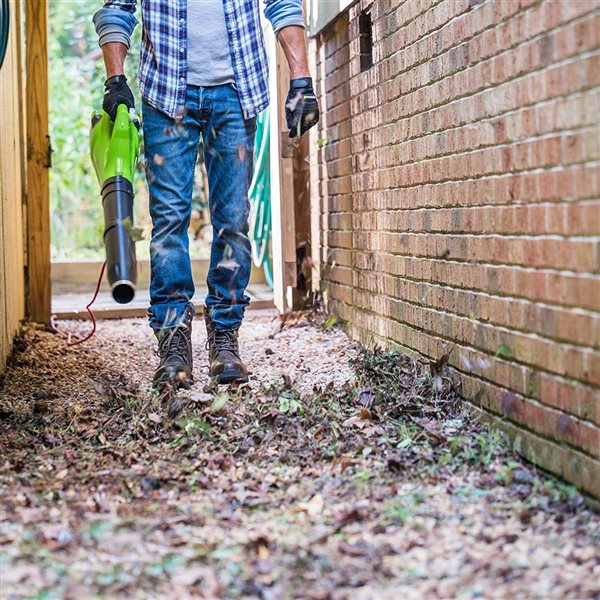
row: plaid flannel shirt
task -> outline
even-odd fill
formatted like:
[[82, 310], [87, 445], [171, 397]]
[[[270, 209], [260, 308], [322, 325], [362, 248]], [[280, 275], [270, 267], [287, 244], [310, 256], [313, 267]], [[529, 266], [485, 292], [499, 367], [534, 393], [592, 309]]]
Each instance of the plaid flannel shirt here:
[[[187, 81], [187, 26], [187, 0], [142, 0], [142, 17], [144, 25], [139, 68], [139, 85], [142, 96], [147, 103], [174, 118], [181, 118], [184, 112]], [[247, 119], [255, 116], [267, 106], [269, 101], [268, 82], [268, 66], [259, 10], [259, 0], [223, 0], [224, 11], [235, 81], [244, 115]], [[131, 35], [138, 21], [135, 17], [136, 0], [105, 0], [104, 7], [93, 16], [100, 46], [110, 42], [121, 42], [129, 47]], [[281, 28], [291, 25], [304, 26], [302, 14], [302, 0], [265, 0], [265, 15], [270, 21], [276, 34]]]

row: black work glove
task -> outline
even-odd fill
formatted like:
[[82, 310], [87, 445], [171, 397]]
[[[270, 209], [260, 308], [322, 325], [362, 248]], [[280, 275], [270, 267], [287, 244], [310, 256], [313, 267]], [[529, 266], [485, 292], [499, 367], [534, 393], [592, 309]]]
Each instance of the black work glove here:
[[107, 79], [105, 83], [105, 89], [102, 108], [110, 117], [113, 122], [115, 120], [117, 109], [120, 104], [125, 104], [130, 109], [135, 107], [134, 100], [132, 92], [127, 83], [127, 78], [123, 75], [117, 75]]
[[305, 77], [290, 80], [290, 87], [285, 106], [287, 126], [290, 129], [289, 136], [291, 138], [302, 135], [318, 122], [319, 118], [319, 111], [318, 102], [314, 91], [311, 77]]

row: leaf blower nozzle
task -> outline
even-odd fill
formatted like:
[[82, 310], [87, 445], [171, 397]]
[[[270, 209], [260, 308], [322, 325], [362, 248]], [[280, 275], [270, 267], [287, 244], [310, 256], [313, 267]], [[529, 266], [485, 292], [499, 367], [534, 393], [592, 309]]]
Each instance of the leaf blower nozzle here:
[[139, 122], [129, 111], [126, 105], [122, 104], [118, 108], [114, 122], [111, 121], [109, 115], [103, 111], [93, 113], [90, 135], [91, 158], [100, 184], [104, 214], [104, 241], [106, 256], [106, 270], [113, 298], [117, 303], [124, 304], [131, 302], [135, 295], [137, 272], [133, 226], [133, 202], [134, 198], [133, 177], [139, 151]]

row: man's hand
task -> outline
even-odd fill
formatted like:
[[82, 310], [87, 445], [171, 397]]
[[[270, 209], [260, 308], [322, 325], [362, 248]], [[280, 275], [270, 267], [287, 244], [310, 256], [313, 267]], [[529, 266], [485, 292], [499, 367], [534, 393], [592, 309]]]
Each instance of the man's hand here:
[[314, 91], [311, 77], [302, 77], [290, 80], [290, 87], [285, 106], [287, 126], [290, 130], [289, 135], [290, 139], [302, 135], [318, 122], [319, 118], [319, 111], [318, 102]]
[[125, 104], [130, 109], [135, 107], [133, 95], [131, 90], [128, 85], [125, 75], [115, 75], [107, 79], [105, 83], [105, 90], [103, 102], [103, 110], [110, 115], [111, 120], [115, 120], [117, 109], [120, 104]]

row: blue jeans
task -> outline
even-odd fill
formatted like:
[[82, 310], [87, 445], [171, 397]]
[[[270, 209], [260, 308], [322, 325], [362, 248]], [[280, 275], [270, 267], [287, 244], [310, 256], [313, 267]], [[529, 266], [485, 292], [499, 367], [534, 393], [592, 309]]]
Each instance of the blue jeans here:
[[239, 328], [249, 299], [245, 294], [251, 270], [251, 248], [248, 236], [248, 220], [249, 212], [248, 189], [252, 178], [255, 119], [244, 120], [237, 92], [231, 84], [212, 87], [187, 86], [186, 113], [182, 120], [176, 121], [145, 103], [142, 108], [147, 180], [150, 194], [150, 210], [153, 226], [150, 248], [151, 270], [149, 321], [152, 328], [174, 327], [180, 321], [195, 292], [190, 262], [188, 232], [190, 220], [194, 171], [199, 148], [203, 151], [209, 186], [209, 202], [213, 233], [209, 271], [207, 279], [208, 292], [206, 303], [217, 330], [225, 331]]

